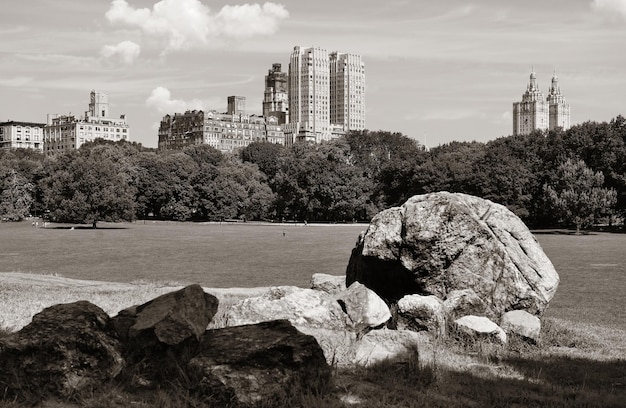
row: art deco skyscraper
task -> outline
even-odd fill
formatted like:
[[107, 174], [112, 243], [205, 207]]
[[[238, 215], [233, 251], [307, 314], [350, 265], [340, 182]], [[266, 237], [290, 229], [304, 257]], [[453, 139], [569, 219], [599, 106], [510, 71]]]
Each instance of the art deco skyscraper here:
[[290, 121], [288, 129], [297, 141], [318, 142], [331, 139], [330, 124], [330, 89], [329, 85], [330, 79], [329, 54], [325, 49], [317, 48], [303, 48], [296, 46], [291, 54], [289, 68], [289, 107]]
[[330, 120], [331, 124], [342, 126], [344, 131], [355, 130], [363, 130], [365, 127], [365, 103], [364, 99], [365, 91], [365, 69], [364, 64], [360, 55], [333, 52], [330, 55]]

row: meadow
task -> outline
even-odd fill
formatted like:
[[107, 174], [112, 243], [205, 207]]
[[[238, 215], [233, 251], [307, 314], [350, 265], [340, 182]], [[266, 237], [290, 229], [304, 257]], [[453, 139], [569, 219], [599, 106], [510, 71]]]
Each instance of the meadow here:
[[[312, 273], [344, 274], [351, 253], [359, 234], [368, 227], [363, 224], [332, 224], [324, 225], [284, 224], [139, 222], [101, 225], [98, 229], [62, 224], [48, 224], [47, 228], [35, 228], [28, 222], [0, 224], [0, 272], [17, 272], [54, 275], [70, 278], [116, 282], [163, 282], [179, 285], [194, 283], [216, 288], [288, 285], [307, 287]], [[559, 273], [562, 282], [547, 312], [547, 316], [626, 329], [626, 234], [594, 233], [579, 236], [563, 231], [535, 231], [535, 236]]]
[[[334, 387], [318, 395], [293, 393], [278, 403], [270, 402], [262, 406], [326, 407], [487, 407], [623, 407], [626, 400], [626, 235], [593, 232], [578, 237], [567, 231], [535, 231], [535, 235], [559, 273], [562, 282], [543, 319], [542, 338], [539, 344], [529, 345], [514, 339], [506, 347], [480, 342], [462, 342], [452, 337], [436, 342], [432, 361], [424, 365], [412, 355], [401, 361], [390, 361], [368, 368], [334, 369]], [[96, 230], [52, 223], [45, 229], [23, 222], [0, 224], [0, 324], [0, 336], [27, 323], [25, 319], [9, 325], [11, 316], [31, 316], [45, 305], [84, 298], [98, 304], [111, 314], [125, 307], [146, 301], [179, 285], [196, 282], [208, 288], [244, 287], [237, 296], [253, 296], [259, 286], [280, 285], [308, 286], [312, 273], [343, 274], [356, 239], [367, 225], [310, 225], [153, 223], [107, 224]], [[196, 400], [183, 390], [163, 390], [141, 397], [126, 393], [123, 384], [114, 384], [98, 393], [79, 395], [69, 401], [54, 402], [54, 407], [147, 407], [212, 406]], [[228, 289], [213, 289], [221, 307], [234, 300]], [[21, 402], [0, 402], [2, 408], [23, 408]]]

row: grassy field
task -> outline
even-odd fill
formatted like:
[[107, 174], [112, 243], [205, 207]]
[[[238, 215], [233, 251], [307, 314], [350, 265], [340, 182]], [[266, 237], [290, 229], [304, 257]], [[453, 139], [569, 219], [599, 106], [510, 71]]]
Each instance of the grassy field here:
[[[404, 360], [351, 370], [335, 368], [333, 386], [322, 395], [294, 394], [277, 403], [267, 403], [268, 407], [564, 407], [625, 407], [626, 396], [626, 235], [599, 233], [577, 236], [562, 232], [536, 231], [536, 237], [560, 274], [561, 284], [543, 320], [541, 343], [530, 346], [517, 340], [504, 347], [482, 342], [466, 344], [449, 337], [435, 344], [432, 358], [425, 363], [409, 356]], [[188, 224], [170, 223], [104, 224], [102, 229], [72, 229], [63, 225], [52, 225], [48, 229], [34, 228], [28, 223], [0, 224], [0, 300], [0, 326], [11, 329], [20, 328], [34, 313], [51, 304], [86, 299], [102, 307], [110, 314], [130, 305], [141, 303], [184, 283], [197, 282], [206, 287], [223, 287], [212, 291], [226, 307], [231, 301], [256, 294], [254, 287], [281, 284], [307, 286], [311, 275], [316, 272], [343, 274], [352, 248], [364, 225], [298, 226], [235, 224]], [[98, 393], [81, 395], [67, 401], [45, 401], [41, 407], [75, 408], [80, 407], [209, 407], [181, 390], [161, 390], [141, 397], [125, 392], [123, 384], [113, 384]], [[1, 408], [23, 408], [22, 402], [0, 402]], [[250, 289], [225, 289], [237, 286]]]
[[246, 223], [205, 224], [156, 222], [124, 224], [99, 223], [99, 229], [83, 228], [70, 229], [69, 225], [49, 224], [48, 228], [33, 228], [30, 222], [0, 224], [0, 272], [19, 272], [60, 275], [71, 278], [122, 282], [141, 281], [173, 281], [181, 283], [197, 283], [207, 287], [247, 287], [277, 285], [307, 285], [313, 272], [344, 274], [351, 250], [365, 225], [331, 225], [319, 226], [298, 224], [282, 225], [262, 225]]
[[[307, 286], [312, 274], [318, 272], [340, 275], [344, 274], [350, 253], [360, 232], [366, 229], [366, 225], [285, 225], [158, 223], [102, 224], [100, 229], [81, 228], [72, 230], [68, 225], [51, 224], [47, 229], [32, 227], [29, 222], [0, 224], [0, 272], [20, 272], [57, 275], [70, 278], [119, 282], [168, 282], [177, 284], [198, 283], [206, 287], [251, 287], [277, 285]], [[559, 233], [538, 231], [536, 237], [562, 277], [560, 285], [546, 316], [626, 329], [626, 234], [597, 233], [581, 236]]]

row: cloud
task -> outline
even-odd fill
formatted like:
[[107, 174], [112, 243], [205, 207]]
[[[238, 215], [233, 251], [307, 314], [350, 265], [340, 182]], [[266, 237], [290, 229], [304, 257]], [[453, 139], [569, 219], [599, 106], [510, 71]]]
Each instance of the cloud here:
[[210, 9], [198, 0], [161, 0], [153, 5], [153, 9], [143, 8], [134, 8], [125, 0], [112, 0], [110, 9], [105, 14], [106, 19], [112, 24], [121, 24], [133, 27], [139, 28], [144, 35], [164, 41], [164, 52], [176, 50], [185, 50], [205, 47], [215, 39], [240, 39], [252, 37], [258, 35], [271, 35], [277, 31], [280, 21], [288, 17], [290, 13], [281, 5], [268, 2], [262, 5], [254, 4], [247, 4], [236, 6], [224, 6], [216, 15], [212, 15]]
[[11, 87], [23, 87], [27, 85], [33, 81], [33, 77], [21, 76], [16, 76], [18, 77], [8, 78], [4, 78], [0, 79], [0, 86]]
[[279, 22], [289, 16], [288, 12], [282, 5], [278, 5], [274, 3], [266, 3], [262, 5], [256, 4], [248, 4], [231, 6], [227, 5], [223, 7], [216, 17], [216, 21], [220, 34], [235, 38], [245, 38], [257, 35], [270, 35], [275, 33], [278, 29]]
[[102, 48], [101, 53], [102, 57], [109, 58], [118, 57], [123, 63], [128, 64], [132, 64], [138, 57], [140, 53], [141, 49], [139, 45], [131, 41], [123, 41], [116, 45], [107, 45]]
[[165, 114], [183, 113], [188, 110], [207, 110], [208, 106], [216, 102], [209, 100], [205, 101], [198, 99], [194, 99], [190, 101], [186, 101], [177, 99], [172, 99], [169, 89], [162, 87], [156, 87], [152, 92], [150, 96], [146, 99], [146, 104], [147, 106], [156, 110], [160, 113]]
[[626, 19], [626, 0], [593, 0], [591, 6], [593, 10], [600, 13], [605, 14], [615, 19], [617, 13], [620, 18]]

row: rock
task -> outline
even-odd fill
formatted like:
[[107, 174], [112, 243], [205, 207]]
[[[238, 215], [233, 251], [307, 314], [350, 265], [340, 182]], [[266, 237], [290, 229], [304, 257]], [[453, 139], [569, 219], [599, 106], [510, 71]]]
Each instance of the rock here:
[[541, 324], [540, 319], [522, 310], [513, 310], [515, 311], [510, 311], [504, 314], [501, 319], [500, 325], [505, 332], [519, 335], [525, 338], [529, 339], [533, 342], [537, 343], [540, 338]]
[[320, 273], [312, 274], [311, 281], [311, 289], [317, 290], [325, 292], [329, 294], [337, 294], [342, 292], [346, 290], [346, 282], [345, 276], [338, 276]]
[[449, 320], [453, 320], [459, 317], [467, 315], [484, 315], [486, 311], [485, 303], [483, 301], [472, 289], [465, 289], [461, 290], [453, 290], [449, 292], [443, 304], [446, 316]]
[[457, 193], [440, 192], [412, 197], [400, 207], [391, 208], [376, 215], [352, 254], [347, 270], [346, 284], [359, 281], [375, 291], [391, 304], [408, 294], [434, 295], [445, 300], [452, 291], [470, 289], [484, 302], [486, 315], [498, 319], [506, 310], [524, 310], [538, 317], [542, 314], [557, 289], [559, 278], [552, 264], [528, 229], [519, 218], [503, 206], [484, 199]]
[[305, 334], [313, 336], [315, 338], [322, 349], [327, 362], [331, 367], [341, 367], [352, 366], [355, 353], [355, 345], [357, 341], [357, 333], [352, 331], [342, 330], [332, 330], [328, 329], [299, 326], [298, 330]]
[[391, 330], [384, 329], [371, 331], [364, 335], [359, 341], [355, 343], [355, 349], [352, 363], [356, 365], [367, 366], [389, 359], [404, 359], [410, 354], [417, 354], [420, 348], [420, 343], [426, 342], [420, 334], [409, 330]]
[[427, 331], [432, 335], [437, 336], [441, 336], [445, 335], [446, 321], [443, 301], [435, 296], [407, 295], [398, 301], [398, 313], [397, 328], [418, 331]]
[[173, 292], [167, 293], [151, 300], [143, 305], [135, 306], [120, 311], [118, 315], [113, 318], [113, 323], [122, 340], [129, 340], [144, 347], [149, 344], [157, 342], [169, 345], [178, 344], [191, 337], [199, 338], [203, 334], [218, 308], [218, 300], [215, 296], [205, 293], [200, 285], [194, 284]]
[[103, 382], [115, 378], [124, 367], [125, 363], [120, 350], [121, 346], [111, 325], [110, 318], [101, 308], [86, 301], [80, 301], [72, 303], [55, 305], [45, 309], [33, 317], [32, 322], [17, 332], [0, 341], [0, 388], [4, 398], [11, 397], [24, 398], [29, 395], [35, 398], [45, 398], [51, 394], [66, 398], [77, 392], [98, 388]]
[[200, 342], [200, 351], [187, 363], [191, 378], [197, 379], [191, 388], [197, 393], [209, 397], [217, 403], [237, 403], [246, 406], [255, 406], [260, 402], [272, 400], [291, 393], [294, 387], [306, 390], [314, 390], [329, 383], [331, 372], [321, 348], [313, 337], [301, 333], [286, 320], [279, 320], [250, 325], [231, 327], [206, 331]]
[[469, 315], [468, 316], [464, 316], [454, 321], [456, 330], [461, 333], [463, 333], [477, 339], [488, 339], [496, 341], [502, 344], [506, 344], [507, 340], [506, 332], [495, 323], [486, 317]]
[[358, 282], [354, 282], [346, 291], [337, 295], [337, 300], [347, 315], [347, 320], [348, 326], [358, 332], [383, 325], [391, 318], [391, 314], [387, 305], [376, 293]]
[[314, 290], [288, 286], [271, 287], [267, 293], [262, 296], [245, 299], [232, 305], [225, 313], [224, 317], [228, 326], [232, 326], [256, 323], [278, 319], [284, 319], [288, 320], [297, 327], [307, 327], [333, 329], [346, 329], [346, 315], [334, 297], [324, 292]]

